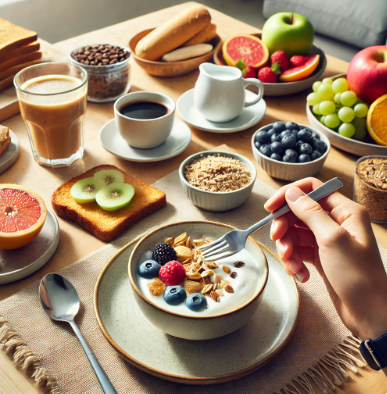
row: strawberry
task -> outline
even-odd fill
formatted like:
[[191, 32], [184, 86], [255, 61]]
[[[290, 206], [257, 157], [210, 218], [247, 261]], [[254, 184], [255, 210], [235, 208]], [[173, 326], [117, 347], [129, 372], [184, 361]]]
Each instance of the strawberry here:
[[292, 67], [298, 67], [304, 65], [308, 59], [308, 56], [295, 55], [290, 58], [290, 63]]
[[254, 67], [250, 66], [248, 66], [248, 67], [243, 70], [242, 69], [243, 78], [257, 78], [257, 73]]
[[287, 70], [289, 67], [289, 60], [286, 54], [282, 51], [275, 51], [271, 56], [271, 62], [273, 66], [276, 62], [277, 64], [278, 62], [279, 68], [281, 72]]
[[258, 79], [265, 83], [276, 83], [277, 81], [277, 74], [270, 68], [272, 67], [262, 67], [258, 72]]

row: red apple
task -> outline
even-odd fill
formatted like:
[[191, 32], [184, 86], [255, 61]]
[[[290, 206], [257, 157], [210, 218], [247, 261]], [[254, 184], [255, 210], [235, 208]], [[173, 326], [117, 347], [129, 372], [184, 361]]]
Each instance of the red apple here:
[[367, 103], [371, 103], [383, 95], [387, 94], [387, 46], [383, 45], [378, 46], [372, 46], [364, 49], [356, 54], [351, 61], [347, 73], [347, 79], [350, 90], [354, 91], [359, 98]]

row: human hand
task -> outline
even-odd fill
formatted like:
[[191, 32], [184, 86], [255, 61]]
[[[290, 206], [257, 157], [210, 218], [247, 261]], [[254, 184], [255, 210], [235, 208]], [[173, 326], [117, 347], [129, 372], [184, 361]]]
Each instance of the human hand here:
[[278, 253], [288, 274], [297, 278], [301, 282], [307, 282], [310, 274], [304, 262], [313, 264], [322, 277], [336, 309], [344, 324], [356, 335], [364, 339], [373, 339], [387, 332], [387, 277], [373, 232], [368, 214], [365, 208], [337, 192], [317, 202], [305, 195], [320, 186], [322, 182], [314, 178], [307, 178], [282, 187], [265, 205], [265, 209], [272, 212], [278, 209], [287, 202], [292, 212], [272, 221], [271, 238], [276, 241]]

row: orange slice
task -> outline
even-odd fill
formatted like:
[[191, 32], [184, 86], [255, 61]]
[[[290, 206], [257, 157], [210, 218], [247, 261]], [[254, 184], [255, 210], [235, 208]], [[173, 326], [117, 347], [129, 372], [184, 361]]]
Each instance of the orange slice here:
[[377, 144], [387, 146], [387, 94], [380, 97], [375, 101], [371, 105], [367, 114], [367, 128], [369, 133], [374, 140]]
[[222, 53], [226, 63], [230, 66], [235, 66], [240, 60], [247, 66], [251, 66], [255, 68], [258, 68], [266, 64], [269, 58], [269, 52], [266, 46], [255, 36], [247, 34], [237, 34], [226, 39], [222, 47]]
[[301, 66], [287, 69], [279, 77], [279, 79], [284, 82], [292, 82], [300, 80], [305, 78], [309, 76], [314, 72], [318, 65], [320, 59], [320, 55], [313, 55], [308, 57], [306, 63]]
[[0, 249], [5, 249], [9, 250], [19, 248], [31, 242], [40, 232], [44, 224], [47, 213], [47, 209], [43, 200], [38, 194], [27, 188], [18, 185], [10, 184], [4, 184], [0, 186]]

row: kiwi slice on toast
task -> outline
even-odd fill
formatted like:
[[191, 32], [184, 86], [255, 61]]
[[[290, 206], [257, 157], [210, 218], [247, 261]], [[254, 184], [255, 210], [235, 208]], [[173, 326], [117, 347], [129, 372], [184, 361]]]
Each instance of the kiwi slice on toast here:
[[112, 183], [124, 183], [125, 181], [124, 176], [120, 171], [116, 170], [103, 170], [96, 172], [94, 175], [95, 178], [100, 179], [104, 181], [106, 185], [108, 185]]
[[105, 183], [103, 180], [93, 177], [89, 177], [80, 180], [75, 183], [72, 187], [70, 192], [75, 201], [79, 203], [85, 203], [94, 202], [96, 198], [96, 194], [103, 188], [107, 185]]
[[114, 211], [124, 207], [128, 205], [131, 201], [135, 193], [135, 189], [132, 185], [125, 183], [112, 183], [99, 191], [96, 196], [96, 202], [103, 210], [108, 211]]

